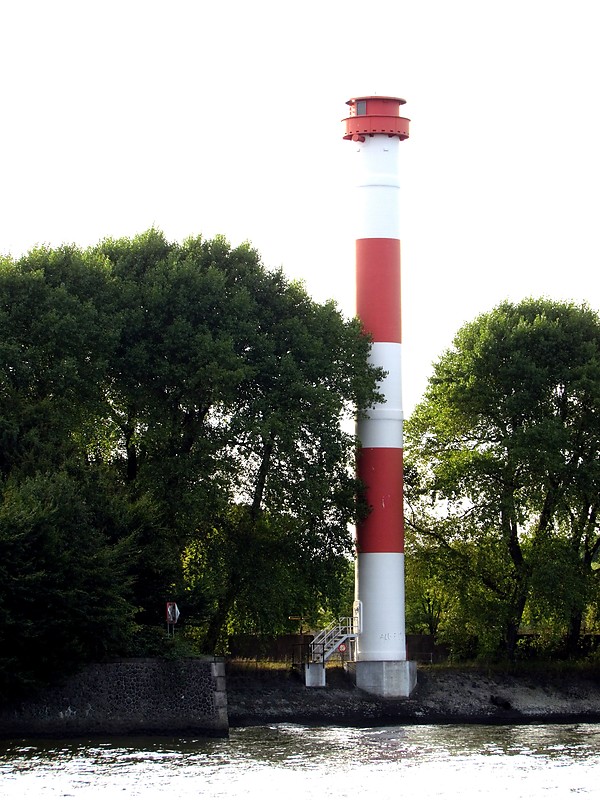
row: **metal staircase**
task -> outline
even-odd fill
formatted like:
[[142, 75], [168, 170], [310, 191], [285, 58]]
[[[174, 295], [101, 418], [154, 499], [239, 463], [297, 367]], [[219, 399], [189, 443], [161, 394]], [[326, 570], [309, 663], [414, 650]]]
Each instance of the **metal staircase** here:
[[314, 664], [324, 664], [338, 648], [348, 640], [354, 640], [359, 632], [359, 622], [358, 617], [343, 617], [318, 633], [313, 639], [309, 646], [308, 661]]

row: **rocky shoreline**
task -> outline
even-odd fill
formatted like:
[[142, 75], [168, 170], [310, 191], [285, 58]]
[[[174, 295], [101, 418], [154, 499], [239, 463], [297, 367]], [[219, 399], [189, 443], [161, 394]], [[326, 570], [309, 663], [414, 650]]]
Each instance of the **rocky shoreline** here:
[[227, 678], [228, 715], [230, 728], [287, 722], [291, 723], [325, 725], [355, 725], [467, 723], [482, 724], [553, 722], [600, 722], [600, 670], [576, 671], [536, 670], [512, 673], [473, 668], [435, 667], [419, 667], [417, 686], [410, 699], [386, 699], [375, 697], [356, 688], [341, 667], [328, 668], [327, 688], [306, 688], [299, 676], [288, 669], [229, 668]]

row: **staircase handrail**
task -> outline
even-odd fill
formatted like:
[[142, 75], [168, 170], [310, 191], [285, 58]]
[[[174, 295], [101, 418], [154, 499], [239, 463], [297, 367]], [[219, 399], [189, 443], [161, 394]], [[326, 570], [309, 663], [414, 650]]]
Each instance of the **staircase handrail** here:
[[358, 621], [356, 617], [344, 617], [332, 623], [326, 628], [321, 631], [315, 636], [310, 644], [311, 661], [325, 662], [338, 647], [342, 643], [347, 639], [356, 637], [358, 633]]

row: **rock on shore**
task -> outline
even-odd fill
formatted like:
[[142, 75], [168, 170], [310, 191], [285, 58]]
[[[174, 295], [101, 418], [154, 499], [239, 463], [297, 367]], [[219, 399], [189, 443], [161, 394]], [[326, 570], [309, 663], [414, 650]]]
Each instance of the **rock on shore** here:
[[512, 673], [436, 666], [419, 668], [417, 687], [410, 699], [382, 699], [357, 689], [340, 667], [327, 668], [327, 688], [306, 688], [299, 676], [285, 669], [230, 668], [227, 678], [228, 713], [230, 727], [284, 722], [355, 725], [467, 722], [475, 723], [593, 721], [600, 722], [600, 670], [564, 672], [539, 670], [523, 673]]

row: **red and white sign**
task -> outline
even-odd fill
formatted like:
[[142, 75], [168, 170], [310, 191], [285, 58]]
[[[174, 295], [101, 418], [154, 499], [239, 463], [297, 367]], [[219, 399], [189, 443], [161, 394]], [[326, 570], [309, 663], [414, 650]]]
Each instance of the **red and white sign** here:
[[177, 604], [174, 602], [166, 602], [166, 622], [169, 624], [174, 624], [178, 621], [180, 614]]

